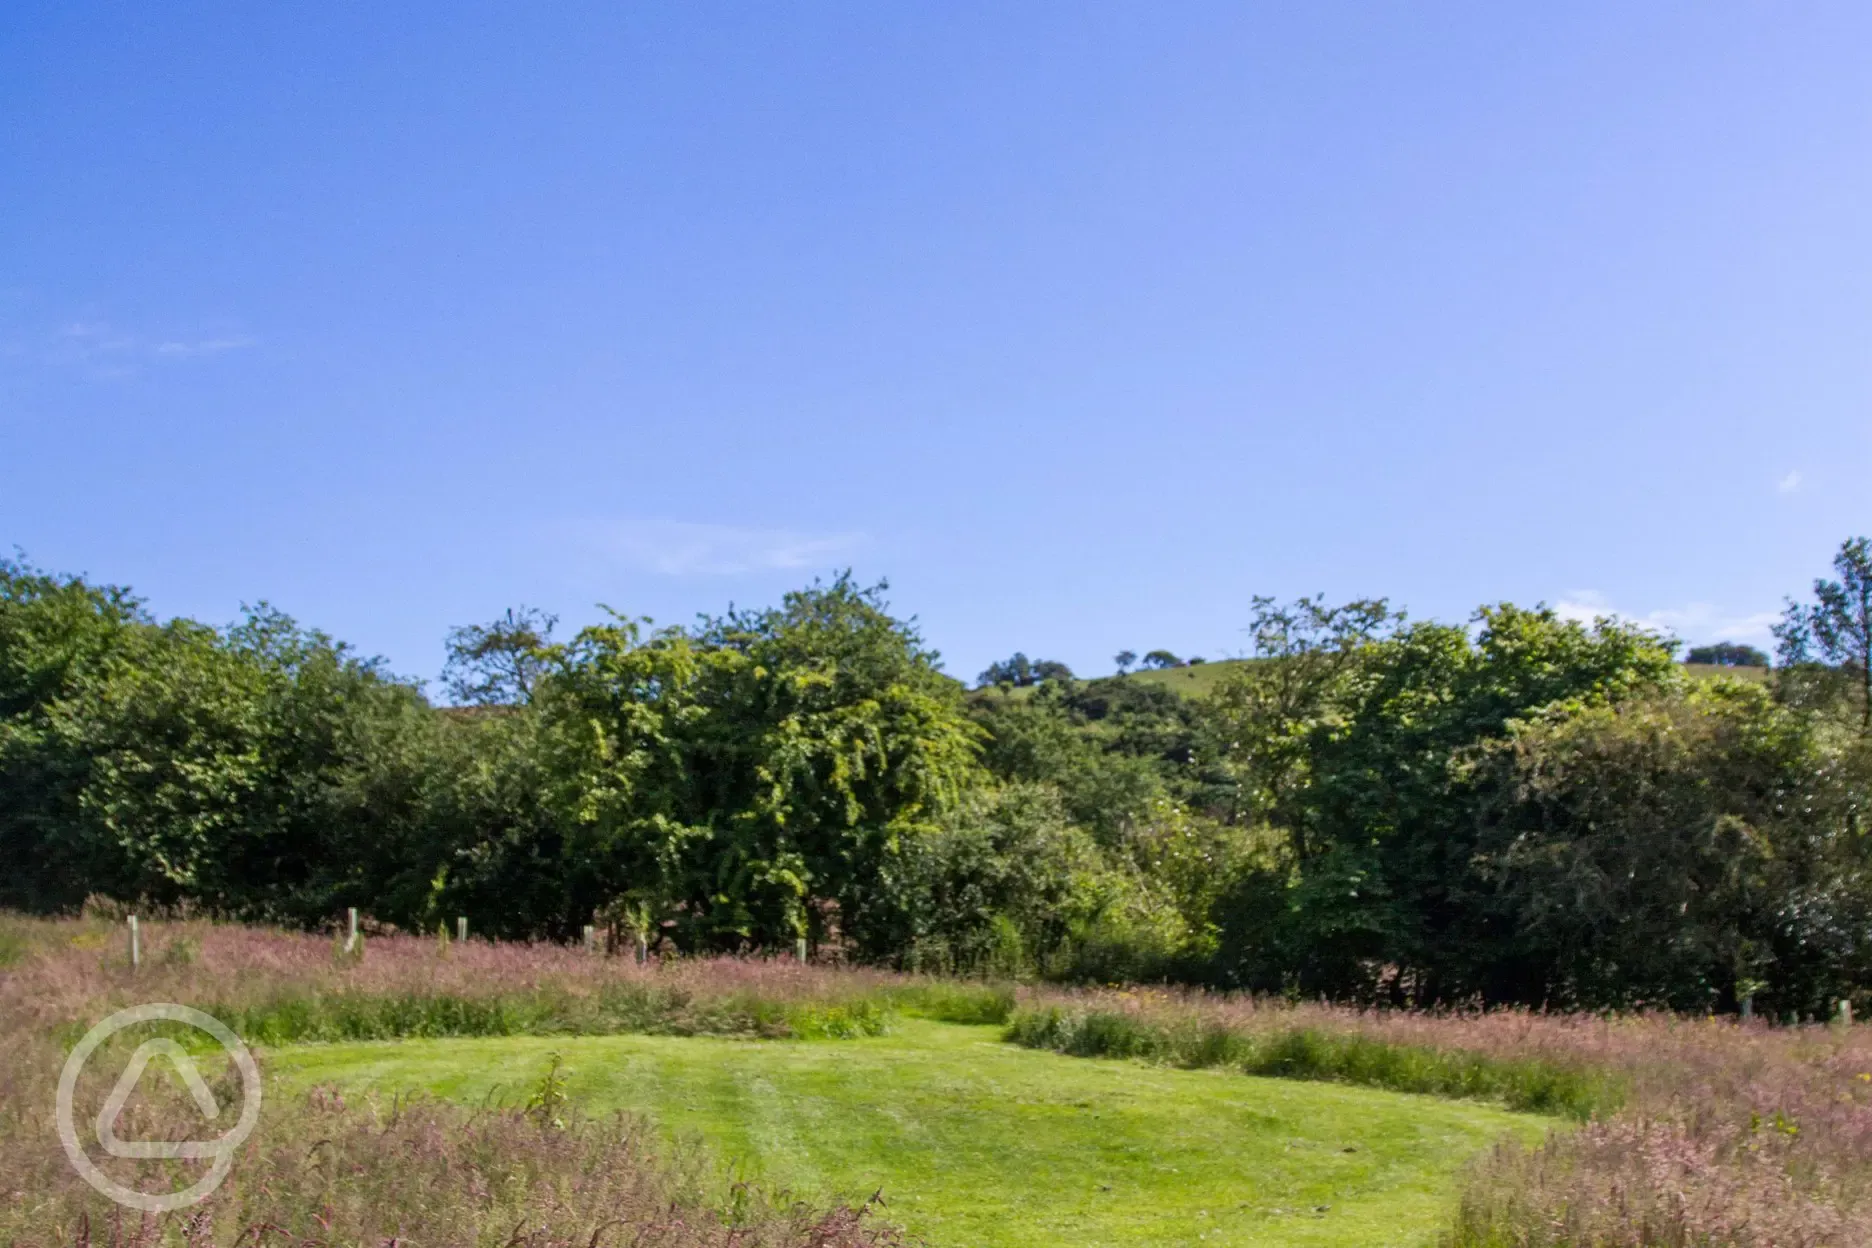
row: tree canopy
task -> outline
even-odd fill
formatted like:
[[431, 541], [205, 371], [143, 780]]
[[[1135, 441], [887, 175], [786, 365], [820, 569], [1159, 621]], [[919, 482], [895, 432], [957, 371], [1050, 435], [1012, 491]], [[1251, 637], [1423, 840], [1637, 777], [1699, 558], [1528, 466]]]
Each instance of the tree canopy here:
[[261, 603], [226, 627], [155, 618], [131, 591], [0, 561], [0, 906], [67, 912], [94, 896], [307, 926], [330, 923], [348, 906], [409, 930], [463, 915], [488, 935], [571, 941], [587, 923], [677, 951], [791, 950], [796, 940], [860, 962], [1094, 979], [1157, 979], [1392, 1002], [1501, 1002], [1813, 1012], [1872, 991], [1872, 852], [1864, 837], [1872, 780], [1865, 677], [1872, 590], [1864, 542], [1847, 542], [1807, 603], [1789, 604], [1774, 681], [1686, 677], [1670, 639], [1613, 619], [1583, 625], [1543, 608], [1488, 605], [1460, 624], [1410, 620], [1383, 600], [1254, 599], [1250, 661], [1229, 666], [1206, 697], [1125, 677], [1078, 681], [1063, 664], [1012, 655], [969, 693], [877, 587], [844, 576], [680, 628], [616, 614], [561, 641], [551, 615], [524, 607], [450, 633], [449, 707], [339, 642]]

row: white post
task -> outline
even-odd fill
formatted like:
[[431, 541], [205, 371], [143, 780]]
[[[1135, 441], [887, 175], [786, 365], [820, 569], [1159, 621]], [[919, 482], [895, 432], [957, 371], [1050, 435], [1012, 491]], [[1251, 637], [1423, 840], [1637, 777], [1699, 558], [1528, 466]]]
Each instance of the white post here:
[[355, 951], [358, 939], [358, 910], [351, 906], [348, 910], [348, 925], [349, 929], [344, 951], [348, 953]]
[[637, 937], [637, 961], [640, 965], [647, 964], [647, 950], [648, 946], [647, 935], [640, 932]]
[[1851, 1003], [1849, 999], [1839, 999], [1838, 1004], [1838, 1020], [1842, 1025], [1851, 1026], [1853, 1019]]
[[1740, 1004], [1741, 1019], [1745, 1020], [1753, 1019], [1753, 1001], [1752, 994], [1748, 994], [1743, 997]]
[[140, 940], [139, 921], [137, 916], [131, 915], [128, 919], [129, 947], [130, 962], [133, 971], [140, 968]]
[[595, 929], [594, 925], [584, 925], [583, 930], [583, 946], [588, 953], [594, 951], [596, 946]]
[[808, 947], [806, 938], [802, 936], [796, 939], [795, 947], [796, 957], [797, 961], [803, 964], [807, 961]]
[[468, 934], [468, 921], [465, 916], [460, 916], [457, 921], [457, 938], [458, 942], [466, 942]]

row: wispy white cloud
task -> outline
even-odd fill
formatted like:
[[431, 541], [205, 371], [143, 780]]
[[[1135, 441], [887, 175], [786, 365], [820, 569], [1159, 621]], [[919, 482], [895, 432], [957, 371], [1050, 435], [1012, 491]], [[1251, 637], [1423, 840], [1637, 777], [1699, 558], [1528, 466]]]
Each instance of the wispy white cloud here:
[[1796, 493], [1802, 488], [1803, 482], [1802, 474], [1797, 470], [1791, 470], [1777, 480], [1776, 487], [1778, 492], [1784, 495]]
[[166, 341], [156, 345], [153, 352], [160, 356], [192, 356], [213, 355], [254, 346], [257, 340], [250, 336], [241, 335], [226, 337], [210, 338], [193, 341]]
[[75, 321], [65, 325], [58, 334], [59, 341], [66, 349], [66, 353], [83, 357], [124, 352], [136, 349], [138, 345], [135, 337], [122, 333], [103, 321]]
[[865, 540], [862, 534], [812, 534], [789, 529], [748, 528], [704, 523], [664, 521], [645, 521], [626, 524], [610, 534], [604, 544], [609, 552], [638, 567], [663, 575], [678, 576], [732, 575], [775, 570], [824, 569], [862, 548]]
[[1562, 618], [1587, 623], [1602, 617], [1614, 617], [1690, 641], [1765, 641], [1771, 638], [1771, 627], [1782, 618], [1778, 611], [1735, 613], [1709, 603], [1696, 602], [1677, 607], [1665, 607], [1642, 613], [1621, 610], [1613, 606], [1604, 594], [1595, 590], [1569, 590], [1555, 604], [1555, 610]]
[[120, 374], [147, 360], [192, 358], [217, 355], [254, 346], [259, 340], [246, 334], [221, 334], [196, 338], [156, 338], [122, 329], [105, 320], [76, 320], [67, 323], [54, 334], [44, 353], [44, 358], [52, 363], [88, 365], [113, 374]]

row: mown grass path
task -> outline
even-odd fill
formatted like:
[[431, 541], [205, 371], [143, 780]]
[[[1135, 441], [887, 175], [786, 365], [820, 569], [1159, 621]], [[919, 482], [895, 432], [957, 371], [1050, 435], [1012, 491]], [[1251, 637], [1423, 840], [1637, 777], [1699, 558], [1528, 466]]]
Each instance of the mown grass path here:
[[1217, 1244], [1368, 1248], [1427, 1244], [1448, 1216], [1456, 1173], [1466, 1160], [1508, 1131], [1533, 1140], [1556, 1123], [1487, 1106], [1357, 1088], [1059, 1056], [1000, 1043], [996, 1029], [906, 1020], [888, 1036], [825, 1043], [633, 1036], [384, 1042], [285, 1049], [272, 1053], [269, 1068], [292, 1085], [325, 1083], [389, 1093], [417, 1089], [464, 1102], [525, 1098], [557, 1051], [566, 1061], [569, 1094], [587, 1111], [627, 1110], [647, 1115], [678, 1138], [699, 1138], [717, 1159], [768, 1185], [788, 1187], [803, 1197], [864, 1199], [881, 1186], [888, 1215], [937, 1248]]

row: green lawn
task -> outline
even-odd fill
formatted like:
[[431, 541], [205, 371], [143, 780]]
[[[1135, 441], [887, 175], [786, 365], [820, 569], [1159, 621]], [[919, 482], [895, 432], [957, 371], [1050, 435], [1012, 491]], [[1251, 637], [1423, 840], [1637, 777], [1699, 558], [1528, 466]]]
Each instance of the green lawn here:
[[699, 1138], [718, 1160], [805, 1197], [862, 1199], [881, 1187], [890, 1216], [937, 1248], [1192, 1244], [1361, 1246], [1429, 1244], [1450, 1208], [1455, 1175], [1465, 1160], [1507, 1131], [1535, 1140], [1554, 1123], [1490, 1107], [1349, 1087], [1064, 1057], [1002, 1043], [997, 1029], [907, 1020], [886, 1037], [810, 1043], [636, 1036], [388, 1042], [286, 1049], [271, 1054], [270, 1069], [293, 1086], [327, 1082], [388, 1093], [418, 1089], [464, 1101], [524, 1097], [557, 1051], [565, 1056], [573, 1099], [593, 1112], [625, 1109], [648, 1115], [678, 1138]]

